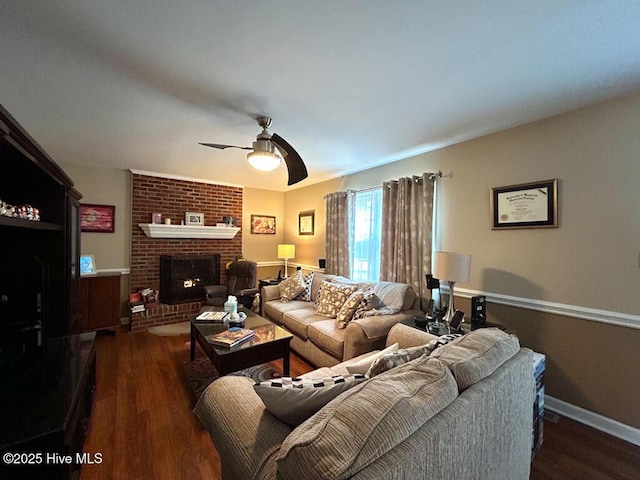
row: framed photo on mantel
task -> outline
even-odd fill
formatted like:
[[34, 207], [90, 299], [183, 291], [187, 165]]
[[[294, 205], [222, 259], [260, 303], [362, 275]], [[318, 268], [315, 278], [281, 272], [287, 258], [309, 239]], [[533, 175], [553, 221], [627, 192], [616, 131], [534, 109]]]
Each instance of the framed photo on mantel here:
[[495, 188], [491, 188], [491, 207], [492, 229], [496, 230], [507, 229], [536, 228], [558, 228], [558, 179], [540, 181]]

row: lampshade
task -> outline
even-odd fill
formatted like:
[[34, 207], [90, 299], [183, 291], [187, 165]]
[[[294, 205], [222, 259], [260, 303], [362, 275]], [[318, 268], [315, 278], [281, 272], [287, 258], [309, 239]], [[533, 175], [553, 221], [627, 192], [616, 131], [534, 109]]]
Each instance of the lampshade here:
[[274, 169], [278, 167], [282, 159], [280, 155], [270, 152], [258, 151], [254, 151], [247, 154], [247, 158], [250, 164], [255, 168], [259, 170], [265, 171], [269, 171]]
[[278, 244], [278, 258], [285, 259], [290, 259], [295, 257], [295, 245], [291, 244]]
[[465, 254], [438, 251], [434, 252], [433, 265], [433, 276], [442, 280], [457, 282], [468, 282], [470, 278], [470, 269], [471, 255]]

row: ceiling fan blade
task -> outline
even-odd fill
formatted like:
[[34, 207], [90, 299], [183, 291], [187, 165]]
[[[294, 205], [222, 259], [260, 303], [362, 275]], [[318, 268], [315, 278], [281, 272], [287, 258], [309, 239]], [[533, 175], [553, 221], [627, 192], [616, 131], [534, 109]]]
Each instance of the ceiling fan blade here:
[[299, 154], [294, 150], [292, 146], [281, 137], [275, 133], [271, 135], [271, 140], [281, 153], [288, 169], [288, 185], [292, 185], [301, 181], [308, 177], [308, 173], [305, 165]]
[[229, 145], [222, 144], [204, 143], [198, 143], [201, 145], [215, 148], [219, 149], [236, 148], [246, 150], [253, 150], [253, 148], [249, 147], [245, 147]]

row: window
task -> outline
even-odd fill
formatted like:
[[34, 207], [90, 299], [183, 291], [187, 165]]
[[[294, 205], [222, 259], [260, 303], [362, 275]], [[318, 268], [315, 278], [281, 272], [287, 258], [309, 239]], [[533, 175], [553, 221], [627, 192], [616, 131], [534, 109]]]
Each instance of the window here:
[[382, 187], [355, 192], [350, 199], [352, 202], [351, 209], [350, 227], [352, 231], [350, 237], [350, 265], [351, 279], [358, 281], [378, 281], [380, 276], [381, 232], [382, 196]]

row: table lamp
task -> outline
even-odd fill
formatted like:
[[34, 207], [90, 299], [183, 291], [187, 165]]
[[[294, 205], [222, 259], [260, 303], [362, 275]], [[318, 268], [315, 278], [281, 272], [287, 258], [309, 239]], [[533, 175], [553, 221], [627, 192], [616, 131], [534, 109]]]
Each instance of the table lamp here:
[[288, 259], [295, 258], [295, 245], [291, 244], [278, 244], [278, 258], [284, 259], [285, 263], [285, 267], [284, 278], [288, 278]]
[[453, 317], [455, 312], [454, 301], [454, 286], [456, 282], [468, 282], [470, 278], [470, 269], [471, 255], [457, 253], [436, 251], [438, 252], [434, 252], [433, 263], [433, 276], [448, 283], [449, 287], [449, 300], [447, 312], [444, 318], [445, 322], [449, 323]]

